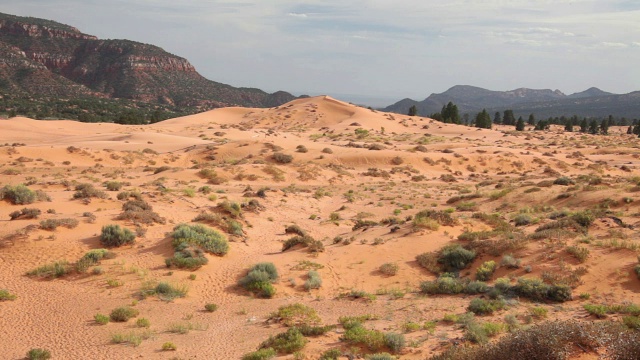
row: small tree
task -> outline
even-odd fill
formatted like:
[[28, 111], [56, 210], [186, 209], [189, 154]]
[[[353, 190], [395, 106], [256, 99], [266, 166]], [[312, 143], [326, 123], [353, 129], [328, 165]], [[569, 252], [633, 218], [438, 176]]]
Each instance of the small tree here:
[[535, 118], [533, 113], [532, 112], [529, 116], [527, 123], [530, 125], [535, 125]]
[[587, 133], [588, 131], [588, 123], [586, 118], [582, 118], [584, 119], [580, 122], [580, 132], [583, 133]]
[[573, 132], [573, 122], [570, 120], [568, 120], [565, 124], [565, 131], [569, 132]]
[[482, 128], [491, 129], [492, 127], [492, 121], [490, 116], [486, 110], [487, 109], [483, 109], [476, 117], [475, 126], [478, 128]]
[[496, 112], [494, 115], [494, 118], [493, 123], [496, 124], [500, 124], [502, 123], [502, 119], [501, 114], [500, 112]]
[[516, 120], [514, 115], [513, 110], [506, 110], [504, 111], [503, 120], [503, 124], [506, 125], [514, 125], [516, 124]]
[[[609, 119], [605, 119], [601, 122], [600, 126], [600, 130], [601, 134], [606, 135], [608, 134], [608, 130], [610, 125], [610, 121]], [[610, 117], [611, 119], [611, 116]]]
[[412, 105], [409, 109], [408, 114], [408, 116], [416, 116], [417, 114], [417, 109], [416, 105]]
[[597, 134], [599, 130], [598, 122], [594, 119], [589, 123], [589, 130], [588, 130], [590, 134]]
[[516, 124], [516, 131], [524, 131], [525, 129], [525, 123], [522, 117], [519, 117], [519, 118]]

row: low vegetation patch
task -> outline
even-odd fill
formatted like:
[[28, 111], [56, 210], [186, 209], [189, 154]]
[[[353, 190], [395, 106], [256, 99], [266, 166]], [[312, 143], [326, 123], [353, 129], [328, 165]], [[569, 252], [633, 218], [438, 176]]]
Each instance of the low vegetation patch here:
[[134, 244], [136, 235], [130, 230], [126, 228], [122, 228], [118, 225], [114, 224], [103, 226], [101, 232], [100, 241], [104, 246], [111, 247], [119, 247], [128, 244]]
[[239, 281], [239, 285], [251, 292], [260, 297], [269, 298], [273, 297], [276, 291], [272, 284], [276, 282], [278, 278], [278, 273], [274, 263], [258, 263], [251, 268], [245, 277], [241, 278]]

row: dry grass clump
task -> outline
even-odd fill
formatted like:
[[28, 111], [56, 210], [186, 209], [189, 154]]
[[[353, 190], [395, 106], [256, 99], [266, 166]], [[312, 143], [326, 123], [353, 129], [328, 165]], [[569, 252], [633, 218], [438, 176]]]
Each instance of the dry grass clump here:
[[86, 199], [95, 198], [104, 199], [108, 197], [106, 193], [103, 191], [97, 189], [91, 184], [86, 183], [82, 184], [78, 184], [75, 188], [76, 192], [72, 195], [74, 199]]
[[40, 214], [41, 214], [41, 210], [40, 210], [36, 208], [23, 208], [22, 210], [18, 210], [13, 212], [9, 214], [10, 218], [10, 220], [23, 219], [37, 219]]
[[224, 183], [228, 181], [226, 178], [219, 176], [217, 172], [215, 170], [211, 169], [203, 169], [198, 172], [199, 176], [208, 180], [208, 183], [215, 185], [223, 184]]
[[61, 219], [50, 219], [44, 220], [40, 222], [40, 229], [52, 231], [56, 229], [61, 226], [70, 229], [72, 229], [78, 226], [79, 222], [77, 219], [67, 218]]
[[123, 212], [117, 216], [116, 220], [128, 220], [136, 224], [147, 224], [147, 225], [155, 223], [162, 224], [166, 224], [166, 219], [162, 217], [157, 213], [152, 211], [153, 209], [151, 205], [142, 200], [134, 199], [136, 200], [129, 200], [122, 205]]
[[301, 236], [297, 235], [291, 238], [290, 238], [283, 243], [282, 252], [286, 251], [298, 245], [302, 245], [302, 247], [308, 247], [309, 252], [316, 253], [324, 251], [324, 245], [321, 240], [316, 240], [312, 237], [308, 235]]
[[293, 160], [293, 156], [291, 155], [286, 154], [278, 152], [272, 155], [272, 159], [276, 162], [280, 164], [284, 164], [291, 163]]
[[295, 326], [299, 327], [305, 325], [315, 325], [320, 324], [321, 320], [316, 311], [312, 308], [303, 304], [297, 303], [292, 304], [279, 307], [277, 311], [273, 312], [269, 317], [269, 321], [280, 323], [290, 327]]

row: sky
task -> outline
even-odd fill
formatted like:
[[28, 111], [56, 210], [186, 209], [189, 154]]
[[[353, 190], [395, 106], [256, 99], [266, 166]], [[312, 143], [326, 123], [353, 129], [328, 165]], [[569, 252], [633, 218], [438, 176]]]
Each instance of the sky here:
[[432, 93], [440, 93], [455, 85], [470, 85], [501, 91], [523, 87], [539, 89], [559, 89], [568, 95], [594, 86], [609, 92], [626, 93], [640, 89], [640, 0], [357, 0], [188, 0], [0, 0], [0, 12], [50, 19], [70, 25], [103, 39], [126, 39], [157, 45], [169, 52], [188, 59], [205, 78], [235, 86], [256, 87], [270, 92], [283, 90], [296, 94], [326, 94], [345, 99], [359, 99], [374, 105], [387, 105], [406, 97], [422, 100]]

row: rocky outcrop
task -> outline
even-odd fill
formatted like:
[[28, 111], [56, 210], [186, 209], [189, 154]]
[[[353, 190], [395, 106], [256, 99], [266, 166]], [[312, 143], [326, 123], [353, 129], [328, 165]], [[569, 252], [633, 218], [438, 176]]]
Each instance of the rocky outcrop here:
[[[123, 98], [152, 103], [201, 108], [205, 109], [233, 105], [260, 107], [270, 107], [280, 105], [294, 99], [293, 95], [285, 92], [267, 93], [258, 89], [238, 88], [204, 79], [186, 59], [169, 53], [156, 46], [125, 40], [103, 40], [83, 33], [76, 28], [49, 20], [21, 17], [0, 13], [0, 43], [5, 51], [0, 52], [0, 67], [11, 68], [1, 75], [11, 83], [11, 87], [29, 92], [38, 91], [37, 78], [30, 78], [30, 86], [26, 87], [22, 78], [26, 69], [52, 72], [42, 78], [47, 80], [47, 94], [56, 88], [62, 93], [70, 93], [68, 87], [87, 90], [101, 97]], [[54, 81], [59, 81], [58, 85], [52, 85]]]

